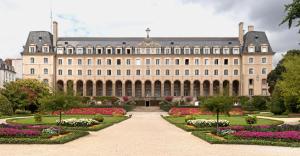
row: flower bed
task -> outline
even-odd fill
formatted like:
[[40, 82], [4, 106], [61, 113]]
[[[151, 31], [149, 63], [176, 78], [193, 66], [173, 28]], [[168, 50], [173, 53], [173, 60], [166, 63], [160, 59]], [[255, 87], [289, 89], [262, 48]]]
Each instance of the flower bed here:
[[[215, 127], [217, 125], [217, 120], [211, 120], [201, 119], [197, 119], [195, 120], [188, 120], [187, 123], [188, 125], [192, 125], [196, 127]], [[218, 125], [221, 127], [225, 127], [230, 125], [230, 122], [227, 120], [219, 120], [219, 124]]]
[[[183, 107], [177, 108], [178, 107], [174, 107], [170, 109], [169, 112], [170, 115], [211, 115], [212, 113], [203, 109], [204, 108], [187, 108]], [[228, 113], [231, 115], [243, 115], [243, 110], [242, 112], [241, 108], [234, 108]]]
[[[83, 119], [69, 118], [71, 119], [66, 119], [61, 121], [61, 125], [63, 126], [78, 127], [87, 127], [92, 126], [98, 124], [99, 124], [99, 122], [95, 120], [91, 119], [87, 119], [81, 118]], [[60, 122], [59, 121], [58, 119], [56, 122], [58, 126]]]
[[237, 137], [251, 139], [255, 138], [256, 139], [284, 139], [289, 140], [300, 141], [300, 132], [298, 131], [291, 131], [273, 132], [262, 132], [244, 131], [239, 131], [232, 134], [232, 135]]
[[[98, 114], [107, 115], [120, 114], [124, 115], [126, 114], [126, 110], [122, 108], [74, 108], [64, 112], [64, 114], [71, 115], [93, 115]], [[54, 115], [58, 115], [59, 113], [59, 111], [57, 111], [53, 112]]]

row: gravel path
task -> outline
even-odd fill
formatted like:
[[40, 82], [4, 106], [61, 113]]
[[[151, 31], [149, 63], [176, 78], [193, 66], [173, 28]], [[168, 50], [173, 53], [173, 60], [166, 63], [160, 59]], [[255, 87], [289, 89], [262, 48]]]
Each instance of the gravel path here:
[[299, 119], [300, 121], [300, 118], [279, 118], [269, 117], [261, 116], [257, 116], [258, 118], [269, 119], [283, 121], [285, 125], [286, 124], [295, 125], [300, 124]]
[[160, 116], [163, 112], [133, 112], [133, 117], [130, 119], [105, 129], [98, 132], [92, 132], [90, 135], [62, 145], [0, 145], [0, 156], [30, 156], [34, 155], [39, 156], [118, 156], [196, 156], [260, 156], [281, 156], [300, 155], [300, 148], [277, 147], [267, 146], [245, 145], [211, 145], [187, 132], [186, 132], [163, 120]]

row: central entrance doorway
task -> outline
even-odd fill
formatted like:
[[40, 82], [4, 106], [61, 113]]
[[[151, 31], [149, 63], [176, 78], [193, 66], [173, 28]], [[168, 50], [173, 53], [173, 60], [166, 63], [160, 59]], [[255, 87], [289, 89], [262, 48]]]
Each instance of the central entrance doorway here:
[[145, 101], [145, 106], [148, 107], [150, 107], [150, 101], [148, 100]]

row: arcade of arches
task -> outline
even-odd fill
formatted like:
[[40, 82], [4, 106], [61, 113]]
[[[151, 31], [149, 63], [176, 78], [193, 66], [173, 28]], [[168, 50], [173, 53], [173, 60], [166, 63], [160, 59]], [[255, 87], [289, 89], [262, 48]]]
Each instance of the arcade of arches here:
[[66, 81], [58, 80], [56, 84], [56, 88], [61, 91], [73, 91], [77, 94], [83, 96], [115, 96], [119, 97], [123, 96], [142, 97], [156, 97], [173, 96], [177, 97], [184, 96], [195, 96], [193, 97], [202, 96], [208, 96], [221, 95], [236, 96], [240, 95], [240, 82], [237, 80], [232, 81], [224, 80], [223, 82], [216, 80], [212, 81], [206, 80], [202, 82], [198, 80], [193, 81], [184, 80], [186, 81], [181, 81], [177, 80], [172, 82], [168, 80], [164, 81], [153, 81], [147, 80], [143, 82], [139, 80], [133, 82], [129, 80], [123, 82], [119, 80], [114, 82], [110, 80], [104, 81], [99, 80], [95, 81], [89, 80], [85, 81], [79, 80], [75, 82], [71, 80]]

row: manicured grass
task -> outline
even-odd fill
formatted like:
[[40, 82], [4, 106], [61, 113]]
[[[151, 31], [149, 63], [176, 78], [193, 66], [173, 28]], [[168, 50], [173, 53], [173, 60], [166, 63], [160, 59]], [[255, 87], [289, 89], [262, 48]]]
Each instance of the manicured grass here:
[[[248, 124], [245, 121], [245, 116], [232, 116], [220, 115], [220, 119], [227, 120], [230, 122], [230, 125], [240, 125], [244, 126]], [[281, 121], [267, 119], [257, 119], [257, 123], [253, 125], [276, 125], [284, 123]], [[177, 117], [167, 116], [168, 120], [170, 120], [171, 123], [178, 124], [185, 124], [185, 118], [184, 116], [180, 117]], [[211, 119], [216, 120], [216, 116], [214, 115], [196, 115], [198, 116], [194, 116], [198, 119]]]
[[242, 139], [228, 138], [222, 140], [219, 138], [209, 135], [208, 134], [209, 132], [198, 131], [194, 131], [191, 133], [195, 136], [212, 144], [238, 144], [257, 145], [261, 145], [276, 146], [295, 147], [300, 147], [300, 143], [295, 141], [296, 142], [285, 142], [279, 139], [277, 140], [271, 141], [271, 140], [253, 139]]
[[[128, 117], [126, 116], [103, 116], [104, 118], [104, 122], [100, 123], [100, 124], [89, 127], [68, 127], [64, 126], [65, 129], [72, 130], [94, 131], [98, 131], [99, 130], [110, 126], [114, 124], [122, 121], [128, 119]], [[56, 120], [60, 119], [59, 118], [59, 116], [43, 116], [42, 121], [43, 122], [35, 122], [34, 118], [33, 117], [17, 119], [10, 119], [6, 121], [9, 123], [16, 124], [20, 124], [39, 125], [56, 125]], [[92, 118], [95, 116], [93, 115], [64, 115], [63, 114], [62, 119], [75, 118]]]
[[11, 116], [3, 115], [1, 116], [0, 114], [0, 119], [10, 118], [19, 117], [33, 116], [33, 114], [16, 114]]

